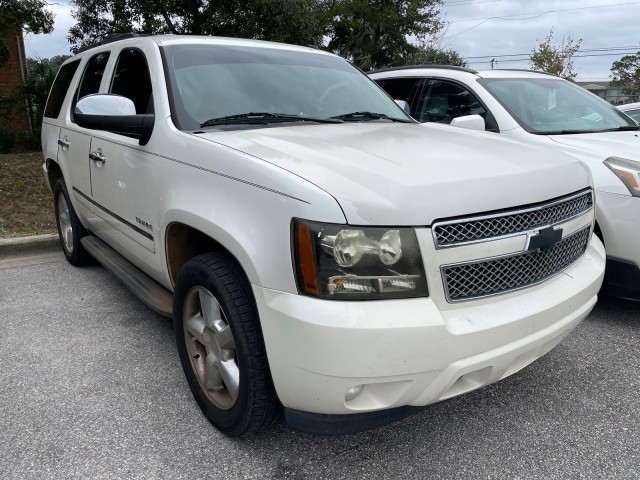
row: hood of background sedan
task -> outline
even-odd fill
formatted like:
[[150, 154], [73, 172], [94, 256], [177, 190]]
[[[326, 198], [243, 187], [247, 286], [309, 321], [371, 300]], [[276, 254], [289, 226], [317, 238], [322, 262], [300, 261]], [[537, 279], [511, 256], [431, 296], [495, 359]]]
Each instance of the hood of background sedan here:
[[584, 165], [573, 158], [543, 147], [531, 146], [495, 135], [447, 126], [370, 122], [328, 125], [306, 125], [199, 134], [209, 140], [262, 159], [304, 178], [332, 195], [340, 203], [349, 224], [374, 225], [429, 225], [436, 219], [477, 213], [540, 202], [590, 186], [590, 174]]
[[549, 136], [549, 138], [559, 144], [596, 153], [603, 156], [603, 160], [613, 156], [640, 161], [640, 131], [621, 131], [619, 132], [609, 132], [582, 134], [560, 135]]

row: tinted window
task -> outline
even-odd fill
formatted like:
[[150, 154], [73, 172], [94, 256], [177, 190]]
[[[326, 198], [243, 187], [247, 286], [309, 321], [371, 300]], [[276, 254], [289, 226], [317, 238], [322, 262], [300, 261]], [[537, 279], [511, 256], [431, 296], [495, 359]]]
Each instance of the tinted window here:
[[467, 89], [456, 83], [435, 80], [431, 80], [426, 82], [420, 95], [416, 110], [415, 117], [419, 122], [433, 122], [449, 124], [455, 118], [463, 116], [477, 114], [486, 119], [486, 111], [473, 94], [470, 93]]
[[414, 78], [396, 78], [392, 79], [387, 79], [375, 80], [394, 100], [405, 100], [411, 107], [411, 113], [413, 116], [415, 107], [412, 103], [412, 95], [418, 79]]
[[81, 81], [78, 90], [76, 97], [76, 101], [81, 98], [87, 95], [98, 93], [103, 75], [109, 58], [109, 52], [104, 52], [93, 56], [87, 64]]
[[134, 49], [125, 49], [120, 53], [113, 79], [110, 92], [131, 99], [135, 105], [137, 114], [153, 113], [152, 98], [152, 89], [149, 71], [147, 65], [144, 55], [140, 50]]
[[75, 73], [81, 61], [77, 60], [62, 66], [58, 73], [53, 85], [45, 108], [44, 115], [45, 117], [54, 118], [58, 117], [68, 89]]

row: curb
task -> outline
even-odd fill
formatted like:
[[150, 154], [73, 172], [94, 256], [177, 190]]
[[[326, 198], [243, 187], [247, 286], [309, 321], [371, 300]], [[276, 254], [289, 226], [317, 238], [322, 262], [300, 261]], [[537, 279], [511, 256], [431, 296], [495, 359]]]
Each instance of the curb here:
[[16, 255], [26, 255], [38, 253], [47, 253], [52, 252], [61, 248], [60, 242], [58, 234], [44, 234], [31, 236], [0, 239], [0, 258]]

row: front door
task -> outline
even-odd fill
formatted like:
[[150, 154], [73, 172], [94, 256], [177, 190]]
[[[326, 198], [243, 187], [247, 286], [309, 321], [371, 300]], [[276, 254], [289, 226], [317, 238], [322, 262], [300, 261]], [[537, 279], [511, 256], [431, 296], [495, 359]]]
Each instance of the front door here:
[[[94, 131], [89, 154], [93, 206], [95, 214], [100, 220], [93, 228], [96, 234], [106, 240], [124, 255], [136, 260], [143, 259], [142, 264], [153, 264], [152, 258], [155, 251], [158, 232], [158, 211], [154, 197], [154, 160], [158, 160], [150, 153], [159, 140], [153, 136], [147, 145], [142, 146], [137, 139], [110, 132]], [[125, 48], [119, 53], [108, 93], [120, 95], [131, 99], [135, 105], [137, 114], [153, 113], [152, 85], [144, 53], [136, 48]]]

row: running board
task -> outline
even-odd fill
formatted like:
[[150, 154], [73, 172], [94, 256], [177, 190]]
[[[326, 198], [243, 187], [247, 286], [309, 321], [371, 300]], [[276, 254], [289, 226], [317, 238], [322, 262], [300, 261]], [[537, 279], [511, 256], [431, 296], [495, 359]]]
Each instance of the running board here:
[[117, 277], [143, 302], [150, 308], [161, 315], [172, 318], [172, 293], [166, 289], [135, 266], [98, 238], [93, 236], [86, 236], [81, 239], [82, 246], [100, 263]]

